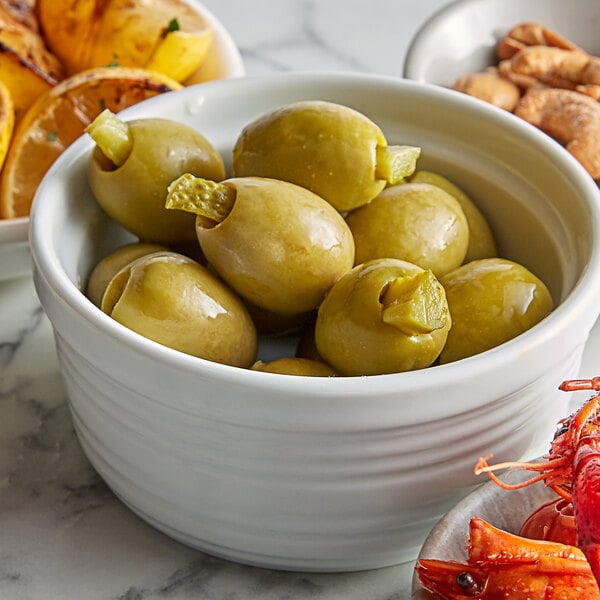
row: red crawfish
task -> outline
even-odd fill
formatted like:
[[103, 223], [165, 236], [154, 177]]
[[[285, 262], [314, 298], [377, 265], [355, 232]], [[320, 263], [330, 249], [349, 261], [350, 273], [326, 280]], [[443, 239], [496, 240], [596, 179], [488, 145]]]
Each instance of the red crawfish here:
[[577, 545], [577, 538], [575, 522], [572, 503], [557, 495], [554, 499], [547, 501], [530, 514], [522, 525], [519, 531], [519, 535], [529, 538], [540, 540], [546, 540], [564, 543], [570, 545]]
[[[583, 551], [597, 580], [600, 581], [600, 419], [598, 415], [600, 408], [600, 393], [596, 393], [575, 413], [560, 422], [548, 454], [541, 462], [508, 462], [491, 465], [486, 464], [489, 457], [480, 459], [475, 468], [475, 474], [486, 473], [500, 486], [505, 489], [515, 489], [524, 487], [538, 481], [542, 481], [564, 499], [572, 503], [576, 529], [577, 546]], [[537, 472], [535, 476], [520, 484], [506, 484], [495, 476], [494, 471], [505, 468], [514, 468]], [[562, 383], [560, 389], [564, 391], [589, 390], [600, 392], [600, 376], [591, 379], [571, 380]]]
[[473, 517], [470, 522], [468, 555], [466, 563], [428, 559], [419, 559], [415, 568], [422, 587], [430, 592], [434, 598], [442, 600], [509, 600], [600, 600], [600, 591], [585, 556], [579, 548], [555, 542], [534, 540], [515, 535], [496, 528], [478, 517]]

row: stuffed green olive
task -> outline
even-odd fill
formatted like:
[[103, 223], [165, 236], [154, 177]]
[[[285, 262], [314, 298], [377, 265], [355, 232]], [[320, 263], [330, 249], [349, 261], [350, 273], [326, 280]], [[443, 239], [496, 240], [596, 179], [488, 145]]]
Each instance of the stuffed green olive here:
[[156, 252], [137, 259], [118, 272], [109, 283], [103, 296], [101, 308], [118, 322], [145, 337], [179, 351], [215, 362], [247, 368], [255, 362], [257, 350], [257, 336], [253, 322], [240, 298], [229, 289], [223, 282], [206, 268], [189, 258], [174, 252]]
[[117, 272], [138, 258], [154, 252], [167, 250], [167, 248], [157, 244], [137, 243], [132, 243], [118, 248], [100, 260], [91, 272], [86, 289], [86, 295], [96, 306], [100, 307], [105, 290], [111, 280]]
[[389, 146], [381, 128], [363, 114], [349, 107], [326, 101], [304, 101], [287, 105], [263, 115], [245, 127], [234, 145], [232, 167], [234, 176], [261, 176], [279, 179], [297, 184], [313, 191], [342, 213], [367, 203], [387, 185], [400, 182], [414, 171], [421, 149], [410, 146]]
[[359, 264], [376, 258], [396, 258], [416, 264], [422, 268], [430, 269], [437, 277], [461, 265], [466, 254], [469, 241], [469, 228], [464, 212], [456, 199], [439, 187], [424, 183], [405, 183], [386, 188], [368, 204], [350, 212], [346, 219], [354, 237], [356, 249], [355, 263]]
[[354, 243], [351, 232], [341, 215], [329, 204], [311, 191], [294, 184], [268, 178], [250, 177], [231, 178], [219, 183], [184, 175], [170, 186], [167, 204], [170, 208], [187, 210], [197, 214], [196, 232], [203, 253], [216, 272], [241, 296], [258, 307], [285, 315], [304, 313], [317, 307], [336, 280], [352, 268], [354, 257]]
[[377, 259], [357, 266], [336, 282], [319, 308], [314, 334], [317, 351], [324, 361], [340, 374], [348, 376], [374, 375], [407, 371], [430, 366], [438, 357], [446, 341], [451, 324], [451, 318], [443, 287], [431, 272], [410, 263], [396, 259]]
[[210, 179], [220, 180], [225, 177], [224, 160], [210, 142], [201, 134], [190, 126], [167, 119], [150, 118], [124, 122], [113, 115], [104, 112], [86, 129], [96, 143], [88, 164], [88, 180], [94, 196], [106, 213], [143, 241], [168, 245], [185, 243], [195, 239], [193, 216], [182, 212], [165, 210], [165, 204], [168, 184], [183, 173], [190, 173]]
[[447, 363], [471, 356], [495, 347], [526, 331], [547, 316], [553, 308], [553, 300], [545, 284], [525, 267], [512, 261], [498, 258], [489, 258], [470, 262], [446, 274], [440, 280], [445, 289], [453, 324], [445, 346], [440, 356], [440, 363]]
[[468, 262], [479, 259], [496, 257], [498, 252], [496, 242], [490, 226], [482, 212], [471, 198], [460, 188], [447, 178], [435, 172], [418, 170], [410, 177], [409, 181], [415, 183], [427, 183], [439, 187], [454, 197], [459, 203], [467, 220], [469, 228], [469, 242], [464, 262]]

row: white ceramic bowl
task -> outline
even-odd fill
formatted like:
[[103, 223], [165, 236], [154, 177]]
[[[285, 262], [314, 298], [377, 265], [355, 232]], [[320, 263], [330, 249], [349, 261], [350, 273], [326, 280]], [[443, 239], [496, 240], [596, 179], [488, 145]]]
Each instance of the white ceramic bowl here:
[[197, 126], [229, 161], [232, 145], [246, 123], [269, 110], [300, 99], [322, 99], [352, 106], [381, 125], [391, 143], [417, 144], [424, 150], [418, 166], [446, 174], [478, 201], [496, 233], [502, 254], [526, 265], [546, 281], [559, 306], [549, 317], [526, 333], [500, 347], [462, 361], [417, 372], [368, 377], [334, 378], [292, 377], [233, 368], [184, 355], [128, 331], [90, 303], [81, 291], [92, 267], [104, 253], [131, 238], [105, 216], [91, 196], [83, 173], [93, 144], [81, 138], [57, 161], [41, 185], [33, 207], [31, 235], [37, 292], [55, 331], [58, 353], [77, 433], [91, 462], [120, 498], [142, 517], [176, 539], [216, 555], [251, 564], [285, 569], [335, 571], [372, 568], [414, 559], [424, 537], [440, 516], [477, 483], [471, 469], [479, 456], [493, 451], [498, 460], [543, 454], [558, 419], [566, 414], [565, 397], [556, 389], [563, 379], [577, 374], [585, 341], [600, 309], [600, 193], [581, 167], [540, 132], [467, 96], [405, 80], [357, 74], [294, 74], [213, 82], [154, 98], [127, 110], [123, 117], [166, 116]]
[[562, 0], [459, 0], [450, 3], [435, 13], [418, 31], [412, 40], [407, 51], [403, 72], [405, 77], [419, 81], [450, 87], [461, 75], [480, 71], [497, 62], [495, 51], [498, 41], [515, 25], [522, 22], [533, 21], [554, 29], [562, 35], [591, 53], [600, 55], [600, 39], [597, 34], [600, 21], [600, 4], [594, 0], [573, 0], [569, 2]]
[[[436, 525], [427, 537], [419, 554], [419, 558], [466, 562], [466, 551], [469, 534], [469, 522], [472, 516], [478, 516], [498, 528], [516, 535], [528, 516], [545, 502], [558, 496], [541, 482], [519, 490], [505, 491], [493, 482], [488, 482], [471, 493], [448, 512]], [[422, 588], [415, 573], [413, 580], [413, 588], [412, 600], [431, 600], [431, 595]], [[506, 480], [512, 483], [523, 481], [533, 474], [525, 472], [516, 472]]]
[[[186, 84], [192, 84], [204, 81], [237, 77], [244, 75], [244, 69], [240, 53], [230, 34], [223, 25], [209, 10], [196, 0], [189, 0], [190, 3], [196, 6], [213, 30], [215, 35], [211, 48], [203, 65], [190, 79]], [[0, 219], [0, 281], [14, 279], [31, 275], [31, 259], [28, 240], [29, 217], [23, 217], [15, 219]]]
[[31, 274], [31, 258], [28, 241], [28, 236], [29, 218], [25, 217], [13, 219], [0, 219], [0, 281], [5, 281], [25, 276]]

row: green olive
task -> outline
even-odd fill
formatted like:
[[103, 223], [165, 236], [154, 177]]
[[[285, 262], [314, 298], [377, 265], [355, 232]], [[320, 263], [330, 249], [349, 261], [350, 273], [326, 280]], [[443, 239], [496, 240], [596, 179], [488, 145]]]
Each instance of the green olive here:
[[445, 289], [453, 323], [447, 342], [440, 356], [440, 363], [447, 363], [471, 356], [495, 347], [517, 336], [532, 327], [551, 312], [553, 305], [551, 296], [544, 283], [522, 265], [506, 259], [490, 258], [470, 262], [443, 276], [440, 280]]
[[469, 226], [469, 243], [464, 262], [468, 262], [479, 259], [496, 257], [498, 253], [493, 233], [485, 217], [478, 207], [465, 192], [445, 177], [436, 173], [421, 170], [414, 173], [410, 178], [410, 182], [431, 184], [439, 187], [453, 196], [461, 205]]
[[315, 330], [315, 342], [320, 356], [340, 374], [348, 376], [372, 375], [407, 371], [430, 366], [437, 358], [445, 343], [451, 323], [451, 319], [443, 288], [431, 271], [401, 260], [389, 258], [372, 260], [356, 267], [337, 281], [319, 308]]
[[86, 295], [96, 306], [100, 307], [103, 295], [108, 284], [115, 274], [132, 261], [144, 255], [163, 250], [168, 249], [158, 244], [132, 243], [121, 247], [112, 252], [99, 261], [93, 270], [89, 278], [86, 290]]
[[[143, 241], [169, 245], [193, 241], [195, 237], [193, 216], [179, 211], [167, 211], [164, 207], [168, 184], [182, 174], [187, 172], [210, 179], [220, 180], [225, 177], [224, 163], [221, 156], [209, 141], [192, 127], [167, 119], [150, 118], [136, 120], [125, 123], [113, 116], [104, 114], [100, 124], [93, 122], [87, 132], [95, 139], [99, 139], [88, 162], [88, 180], [95, 198], [107, 214]], [[120, 135], [105, 134], [104, 128], [117, 129]], [[115, 147], [123, 147], [123, 151], [115, 152]]]
[[440, 188], [426, 183], [405, 183], [386, 188], [370, 203], [350, 212], [345, 218], [353, 234], [356, 248], [355, 263], [359, 264], [377, 258], [398, 258], [430, 270], [438, 277], [462, 264], [469, 242], [469, 230], [467, 221], [461, 206], [455, 198]]
[[305, 358], [291, 357], [284, 357], [268, 362], [258, 361], [252, 366], [252, 370], [289, 375], [307, 376], [328, 377], [336, 376], [336, 372], [328, 365], [320, 361]]
[[102, 310], [123, 325], [150, 339], [179, 351], [215, 362], [247, 368], [255, 362], [257, 349], [257, 337], [255, 327], [242, 301], [218, 278], [207, 269], [189, 258], [174, 252], [157, 252], [138, 258], [118, 272], [109, 283], [102, 300]]
[[327, 292], [337, 279], [352, 268], [354, 257], [354, 244], [351, 232], [343, 218], [331, 205], [309, 190], [287, 182], [259, 177], [231, 178], [219, 183], [184, 175], [170, 186], [167, 201], [168, 207], [191, 211], [197, 213], [196, 230], [201, 248], [208, 261], [223, 279], [241, 296], [258, 307], [285, 315], [303, 313], [317, 308]]
[[363, 114], [346, 106], [324, 101], [303, 101], [290, 104], [263, 115], [244, 127], [234, 146], [232, 168], [234, 177], [260, 176], [289, 181], [311, 190], [326, 200], [342, 213], [367, 203], [388, 184], [398, 183], [414, 171], [421, 149], [409, 146], [389, 146], [380, 127]]

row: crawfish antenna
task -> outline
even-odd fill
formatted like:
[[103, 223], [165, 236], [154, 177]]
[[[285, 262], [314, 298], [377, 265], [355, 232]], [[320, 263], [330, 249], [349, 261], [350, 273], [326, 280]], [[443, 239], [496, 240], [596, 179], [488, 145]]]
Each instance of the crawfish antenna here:
[[600, 376], [589, 379], [585, 379], [569, 380], [563, 382], [558, 388], [562, 391], [574, 391], [587, 390], [600, 391]]

